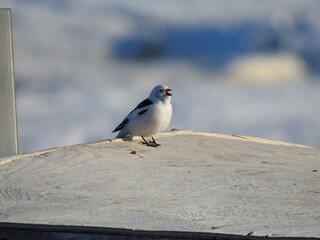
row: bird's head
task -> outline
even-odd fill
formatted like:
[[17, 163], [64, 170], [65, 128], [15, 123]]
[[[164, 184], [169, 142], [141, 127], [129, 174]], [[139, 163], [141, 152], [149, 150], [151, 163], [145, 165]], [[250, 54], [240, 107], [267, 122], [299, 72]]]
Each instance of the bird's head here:
[[164, 85], [159, 85], [155, 87], [154, 87], [150, 94], [149, 99], [153, 101], [160, 101], [158, 100], [165, 101], [170, 100], [171, 98], [172, 93], [171, 92], [172, 90], [168, 87]]

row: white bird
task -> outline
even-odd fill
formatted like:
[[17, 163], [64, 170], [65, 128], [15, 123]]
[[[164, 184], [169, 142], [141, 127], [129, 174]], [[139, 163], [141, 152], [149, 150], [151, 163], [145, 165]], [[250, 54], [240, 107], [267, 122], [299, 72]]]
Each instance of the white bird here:
[[[171, 89], [164, 85], [159, 85], [154, 87], [150, 94], [148, 98], [144, 100], [136, 106], [136, 108], [132, 110], [116, 128], [113, 132], [120, 131], [116, 138], [130, 137], [135, 136], [141, 136], [144, 142], [142, 142], [148, 146], [156, 147], [161, 145], [155, 142], [153, 135], [161, 132], [166, 129], [169, 124], [171, 120], [172, 114], [172, 107], [170, 102], [171, 98]], [[144, 137], [152, 137], [152, 141], [146, 141]]]

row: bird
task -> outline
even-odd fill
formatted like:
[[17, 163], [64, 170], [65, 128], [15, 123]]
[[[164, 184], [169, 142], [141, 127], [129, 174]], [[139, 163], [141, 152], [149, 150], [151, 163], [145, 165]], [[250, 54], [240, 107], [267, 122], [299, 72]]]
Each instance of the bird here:
[[[170, 102], [172, 94], [172, 89], [165, 85], [156, 85], [152, 90], [148, 98], [147, 98], [138, 104], [123, 120], [113, 131], [112, 133], [120, 131], [116, 137], [117, 138], [123, 138], [136, 136], [140, 136], [143, 140], [143, 144], [146, 144], [146, 146], [157, 147], [161, 145], [156, 142], [153, 136], [161, 132], [167, 128], [171, 120], [172, 114], [172, 106]], [[151, 137], [153, 141], [146, 141], [145, 137]]]

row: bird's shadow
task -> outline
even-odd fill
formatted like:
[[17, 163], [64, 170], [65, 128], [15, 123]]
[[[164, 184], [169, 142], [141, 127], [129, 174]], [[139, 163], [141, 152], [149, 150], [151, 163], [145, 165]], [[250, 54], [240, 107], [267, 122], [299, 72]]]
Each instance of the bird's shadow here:
[[128, 136], [130, 137], [119, 138], [122, 139], [124, 141], [132, 141], [133, 140], [133, 136]]

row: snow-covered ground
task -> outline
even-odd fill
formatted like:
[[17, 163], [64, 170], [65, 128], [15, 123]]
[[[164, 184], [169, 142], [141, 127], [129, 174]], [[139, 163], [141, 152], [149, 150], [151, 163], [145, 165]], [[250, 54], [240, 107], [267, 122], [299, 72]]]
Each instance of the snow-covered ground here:
[[[124, 1], [75, 0], [63, 1], [32, 1], [2, 0], [0, 7], [11, 7], [13, 15], [14, 46], [20, 152], [32, 151], [114, 137], [111, 131], [133, 107], [146, 97], [153, 86], [160, 83], [168, 84], [173, 90], [174, 117], [169, 127], [250, 135], [320, 147], [320, 113], [319, 109], [320, 95], [319, 67], [320, 57], [320, 5], [318, 1], [296, 1], [290, 0], [257, 2], [252, 0], [240, 1], [164, 1], [159, 2], [146, 0]], [[237, 67], [236, 63], [246, 61], [245, 67]], [[251, 59], [259, 59], [259, 65], [255, 64]], [[245, 74], [239, 73], [239, 69], [247, 69]], [[270, 64], [270, 59], [275, 59], [276, 64]]]

